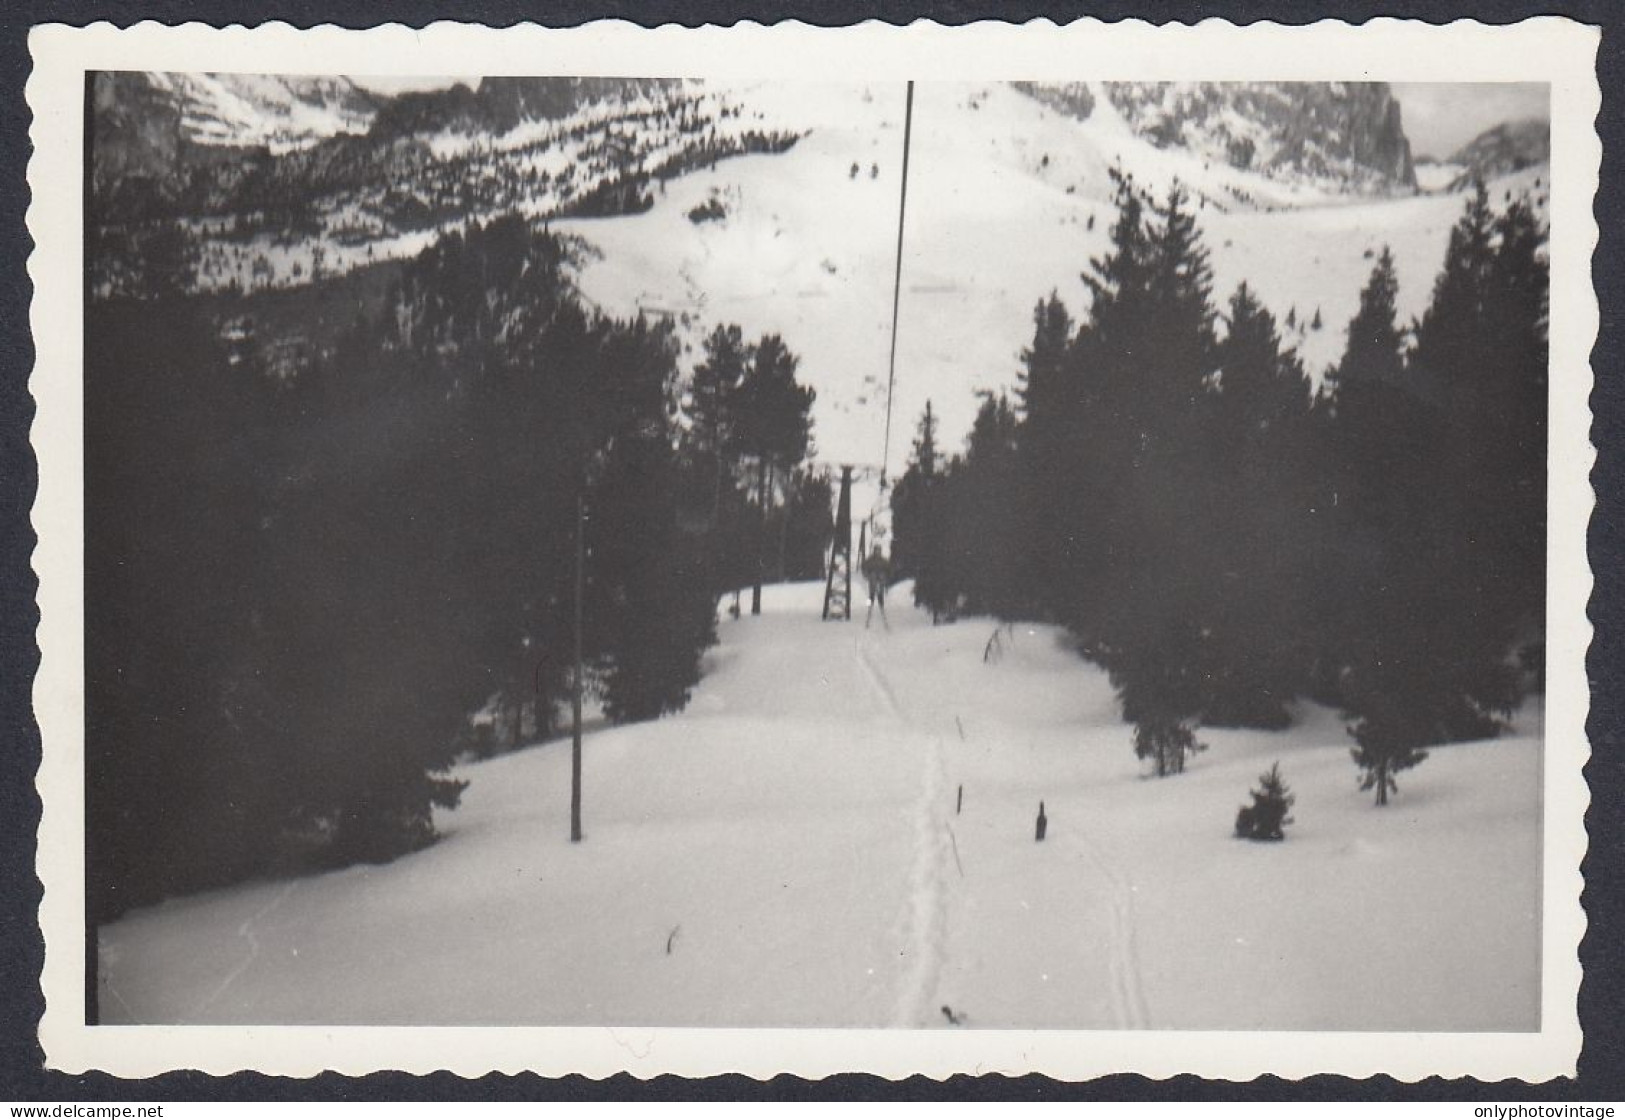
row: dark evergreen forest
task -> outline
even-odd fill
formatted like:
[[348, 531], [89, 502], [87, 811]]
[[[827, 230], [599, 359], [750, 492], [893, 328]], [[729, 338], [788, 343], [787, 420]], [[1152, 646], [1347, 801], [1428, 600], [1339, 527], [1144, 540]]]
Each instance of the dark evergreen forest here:
[[89, 301], [86, 326], [86, 606], [88, 889], [93, 922], [169, 895], [254, 876], [393, 857], [434, 840], [433, 808], [456, 806], [462, 786], [447, 771], [472, 742], [470, 716], [483, 708], [532, 712], [527, 725], [545, 736], [572, 681], [577, 501], [585, 524], [584, 652], [606, 715], [616, 720], [650, 719], [683, 707], [714, 637], [718, 594], [762, 578], [815, 574], [828, 538], [829, 481], [801, 467], [809, 449], [811, 392], [795, 383], [796, 358], [778, 338], [739, 347], [740, 368], [712, 387], [723, 436], [680, 408], [677, 341], [668, 325], [616, 320], [587, 310], [572, 290], [568, 246], [515, 218], [447, 237], [404, 267], [382, 306], [366, 310], [298, 377], [275, 375], [259, 352], [223, 342], [218, 309], [161, 285], [148, 298]]
[[1270, 314], [1245, 284], [1218, 302], [1194, 210], [1178, 187], [1154, 203], [1120, 175], [1110, 249], [1083, 272], [1092, 301], [1078, 321], [1054, 294], [1039, 303], [1016, 397], [986, 396], [962, 453], [945, 456], [931, 409], [925, 411], [908, 469], [893, 491], [895, 568], [915, 580], [915, 600], [940, 620], [971, 613], [1058, 622], [1112, 677], [1138, 753], [1161, 775], [1181, 771], [1199, 725], [1286, 728], [1296, 699], [1310, 697], [1346, 712], [1363, 787], [1385, 804], [1398, 772], [1420, 762], [1431, 745], [1494, 734], [1528, 690], [1542, 688], [1545, 576], [1547, 232], [1522, 200], [1495, 214], [1480, 184], [1453, 230], [1427, 313], [1413, 325], [1396, 322], [1394, 262], [1386, 250], [1375, 262], [1342, 360], [1316, 391]]

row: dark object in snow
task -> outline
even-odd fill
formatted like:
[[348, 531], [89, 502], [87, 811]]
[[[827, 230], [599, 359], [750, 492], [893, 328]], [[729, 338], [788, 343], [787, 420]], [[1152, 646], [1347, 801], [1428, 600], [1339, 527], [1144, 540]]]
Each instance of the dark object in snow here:
[[1047, 819], [1044, 802], [1041, 800], [1036, 823], [1035, 841], [1040, 842], [1045, 841], [1047, 830]]
[[956, 803], [956, 815], [960, 815], [962, 810], [963, 798], [963, 786], [961, 783], [958, 788]]
[[668, 935], [666, 943], [666, 955], [671, 955], [675, 940], [681, 928], [679, 924], [672, 929]]
[[1284, 839], [1283, 827], [1293, 822], [1288, 813], [1295, 799], [1282, 780], [1276, 763], [1260, 777], [1260, 788], [1250, 791], [1253, 805], [1240, 807], [1236, 821], [1235, 830], [1237, 837], [1253, 840], [1279, 841]]
[[995, 628], [984, 648], [983, 663], [996, 663], [1001, 660], [1004, 653], [1004, 643], [1001, 635], [1004, 630], [1009, 629], [1008, 624], [1003, 624]]
[[718, 197], [712, 196], [702, 203], [694, 207], [687, 212], [687, 216], [691, 222], [697, 225], [705, 222], [721, 220], [727, 216], [727, 210], [722, 200]]
[[963, 1015], [955, 1013], [949, 1005], [943, 1005], [940, 1010], [950, 1024], [957, 1026], [963, 1024]]

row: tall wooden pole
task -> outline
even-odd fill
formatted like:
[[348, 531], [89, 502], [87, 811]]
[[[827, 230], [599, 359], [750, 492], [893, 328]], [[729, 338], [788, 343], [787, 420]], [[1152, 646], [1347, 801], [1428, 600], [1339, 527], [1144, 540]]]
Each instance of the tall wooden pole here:
[[577, 500], [575, 597], [574, 622], [574, 669], [572, 693], [571, 826], [571, 843], [582, 840], [581, 813], [582, 756], [583, 630], [584, 566], [585, 559], [584, 536], [585, 521], [583, 492], [578, 489]]
[[754, 580], [752, 590], [751, 614], [758, 617], [761, 613], [763, 576], [765, 564], [765, 541], [768, 492], [767, 460], [765, 454], [759, 462], [757, 549]]

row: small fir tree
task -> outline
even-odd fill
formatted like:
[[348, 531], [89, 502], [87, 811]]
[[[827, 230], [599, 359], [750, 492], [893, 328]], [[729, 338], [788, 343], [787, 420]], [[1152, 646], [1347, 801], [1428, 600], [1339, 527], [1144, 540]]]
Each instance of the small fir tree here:
[[1195, 738], [1194, 731], [1187, 722], [1161, 716], [1145, 716], [1137, 723], [1134, 734], [1135, 755], [1142, 760], [1151, 760], [1158, 778], [1182, 773], [1188, 756], [1207, 749], [1207, 745]]
[[1399, 790], [1394, 775], [1419, 764], [1428, 756], [1422, 745], [1437, 739], [1428, 724], [1410, 718], [1397, 706], [1365, 716], [1348, 730], [1359, 745], [1350, 752], [1361, 771], [1360, 790], [1375, 791], [1375, 805], [1386, 806], [1389, 794]]
[[1288, 814], [1295, 799], [1280, 776], [1277, 762], [1267, 772], [1261, 775], [1259, 788], [1249, 791], [1254, 803], [1239, 809], [1235, 826], [1236, 835], [1244, 839], [1278, 841], [1284, 839], [1283, 827], [1294, 822]]

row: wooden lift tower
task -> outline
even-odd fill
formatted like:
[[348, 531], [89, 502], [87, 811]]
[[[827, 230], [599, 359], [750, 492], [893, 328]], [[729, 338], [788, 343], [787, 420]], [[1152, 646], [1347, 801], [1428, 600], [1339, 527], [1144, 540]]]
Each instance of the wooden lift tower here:
[[852, 569], [851, 532], [851, 490], [854, 467], [842, 466], [841, 483], [827, 573], [822, 615], [823, 620], [838, 619], [847, 621], [851, 619]]

